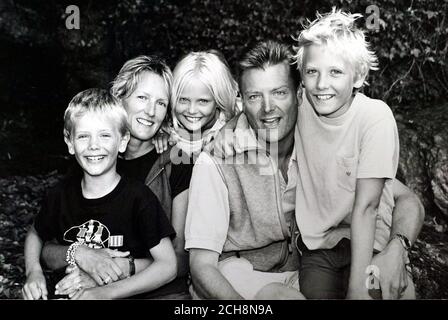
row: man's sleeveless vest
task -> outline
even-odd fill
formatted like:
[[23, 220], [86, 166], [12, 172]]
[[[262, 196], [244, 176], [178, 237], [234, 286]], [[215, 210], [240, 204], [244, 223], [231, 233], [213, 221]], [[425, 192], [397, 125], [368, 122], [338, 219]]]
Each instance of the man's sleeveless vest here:
[[227, 238], [224, 245], [220, 260], [236, 255], [245, 258], [251, 262], [256, 270], [273, 272], [294, 271], [298, 269], [298, 254], [296, 248], [290, 243], [291, 235], [295, 226], [294, 211], [285, 215], [282, 210], [280, 185], [277, 167], [265, 151], [256, 148], [223, 160], [212, 156], [227, 187], [228, 191], [230, 214], [230, 220]]

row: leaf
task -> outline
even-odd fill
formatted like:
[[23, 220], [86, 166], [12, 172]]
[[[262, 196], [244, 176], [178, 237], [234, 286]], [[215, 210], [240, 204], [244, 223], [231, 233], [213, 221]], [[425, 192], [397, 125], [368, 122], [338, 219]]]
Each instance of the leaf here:
[[429, 19], [430, 19], [438, 15], [438, 12], [431, 11], [427, 11], [425, 12], [428, 18]]
[[418, 58], [421, 52], [422, 51], [417, 48], [415, 48], [411, 50], [411, 55], [416, 56], [414, 57]]

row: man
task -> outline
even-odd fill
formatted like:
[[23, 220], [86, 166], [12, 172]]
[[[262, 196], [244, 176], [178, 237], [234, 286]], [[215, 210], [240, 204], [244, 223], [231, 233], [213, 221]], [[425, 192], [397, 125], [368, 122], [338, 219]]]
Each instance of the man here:
[[[239, 152], [235, 155], [227, 156], [224, 162], [219, 160], [217, 145], [212, 152], [203, 152], [196, 163], [192, 177], [186, 226], [186, 249], [190, 251], [190, 266], [193, 283], [193, 296], [201, 298], [234, 299], [242, 298], [251, 299], [301, 298], [295, 278], [299, 263], [295, 246], [291, 246], [291, 238], [296, 238], [297, 234], [294, 215], [298, 166], [295, 156], [294, 139], [297, 110], [301, 93], [298, 73], [291, 65], [291, 52], [287, 46], [273, 42], [263, 42], [251, 49], [239, 63], [239, 79], [244, 111], [226, 127], [240, 129], [234, 146]], [[382, 252], [375, 256], [373, 261], [381, 270], [380, 284], [385, 298], [398, 298], [399, 292], [406, 284], [406, 267], [407, 251], [395, 237]], [[392, 234], [399, 233], [414, 241], [422, 225], [423, 211], [418, 199], [398, 181], [394, 187], [396, 205], [393, 221]], [[227, 155], [232, 154], [229, 150], [228, 141], [222, 140]]]

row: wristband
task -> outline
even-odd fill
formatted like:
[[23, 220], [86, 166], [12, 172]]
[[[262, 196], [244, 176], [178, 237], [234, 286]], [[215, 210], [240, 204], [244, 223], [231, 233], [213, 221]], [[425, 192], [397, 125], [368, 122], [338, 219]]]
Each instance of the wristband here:
[[75, 242], [71, 244], [67, 250], [66, 255], [66, 259], [65, 259], [69, 266], [76, 266], [75, 255], [76, 251], [81, 244], [82, 246], [82, 243], [80, 242]]
[[128, 256], [129, 266], [129, 277], [134, 275], [135, 273], [135, 265], [134, 258], [130, 255]]
[[411, 248], [411, 244], [408, 238], [405, 236], [401, 234], [396, 234], [390, 239], [392, 240], [396, 238], [398, 239], [406, 251], [407, 251], [408, 253]]

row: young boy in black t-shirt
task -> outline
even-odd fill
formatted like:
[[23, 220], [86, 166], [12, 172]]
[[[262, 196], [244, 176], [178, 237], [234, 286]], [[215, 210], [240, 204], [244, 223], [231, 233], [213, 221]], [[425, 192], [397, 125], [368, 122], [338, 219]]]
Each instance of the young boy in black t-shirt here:
[[56, 286], [56, 294], [65, 295], [72, 299], [113, 299], [133, 296], [156, 289], [174, 279], [176, 275], [176, 258], [170, 239], [175, 233], [156, 197], [144, 184], [119, 175], [116, 170], [118, 152], [124, 152], [129, 140], [129, 133], [126, 126], [126, 113], [119, 101], [105, 90], [97, 89], [90, 89], [77, 94], [70, 103], [64, 115], [64, 139], [70, 152], [76, 159], [83, 171], [83, 175], [73, 175], [65, 179], [48, 192], [41, 209], [27, 235], [25, 243], [25, 259], [27, 279], [23, 289], [24, 299], [47, 299], [48, 293], [45, 279], [39, 260], [44, 242], [51, 241], [53, 245], [47, 245], [43, 257], [48, 267], [54, 270], [68, 267], [68, 273]]

